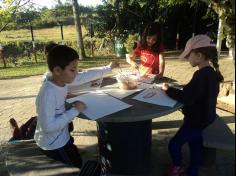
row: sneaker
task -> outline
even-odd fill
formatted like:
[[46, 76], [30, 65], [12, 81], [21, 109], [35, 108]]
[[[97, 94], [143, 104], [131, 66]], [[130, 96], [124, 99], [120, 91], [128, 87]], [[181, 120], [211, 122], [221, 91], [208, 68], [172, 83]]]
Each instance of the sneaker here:
[[168, 171], [166, 175], [167, 176], [186, 176], [181, 174], [185, 173], [185, 171], [183, 167], [179, 166], [172, 166]]

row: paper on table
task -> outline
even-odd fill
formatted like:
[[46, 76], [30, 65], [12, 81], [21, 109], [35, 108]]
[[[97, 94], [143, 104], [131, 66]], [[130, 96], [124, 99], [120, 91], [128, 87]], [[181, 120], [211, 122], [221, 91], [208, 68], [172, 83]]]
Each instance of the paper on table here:
[[178, 101], [174, 100], [167, 96], [165, 92], [158, 88], [150, 88], [145, 90], [133, 98], [133, 99], [149, 103], [163, 106], [174, 107], [177, 102]]
[[92, 93], [84, 94], [80, 96], [65, 100], [69, 103], [72, 103], [76, 101], [80, 101], [84, 102], [87, 106], [87, 109], [82, 113], [85, 115], [90, 119], [92, 120], [96, 120], [105, 116], [109, 115], [127, 108], [131, 107], [131, 105], [125, 103], [119, 100], [104, 93], [100, 92], [94, 92]]
[[150, 75], [143, 77], [140, 78], [139, 81], [145, 83], [149, 84], [153, 83], [156, 76], [155, 74], [150, 74]]
[[115, 90], [111, 90], [103, 91], [106, 93], [110, 95], [119, 99], [122, 99], [131, 95], [137, 92], [143, 90], [141, 89], [130, 90], [126, 90], [116, 89], [117, 90], [113, 89]]
[[122, 99], [133, 94], [142, 90], [143, 90], [143, 88], [139, 88], [132, 90], [123, 90], [119, 88], [118, 84], [111, 84], [113, 85], [108, 85], [99, 89], [100, 90], [95, 90], [98, 92], [103, 92], [112, 96], [119, 99]]

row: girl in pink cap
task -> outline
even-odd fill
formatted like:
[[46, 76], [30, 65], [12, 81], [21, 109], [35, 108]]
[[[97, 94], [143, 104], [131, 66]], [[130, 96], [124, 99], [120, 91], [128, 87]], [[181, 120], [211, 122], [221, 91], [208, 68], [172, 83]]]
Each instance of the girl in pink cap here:
[[[208, 126], [215, 120], [216, 116], [216, 108], [217, 98], [219, 91], [219, 83], [223, 81], [223, 77], [219, 70], [217, 51], [215, 46], [212, 41], [208, 36], [204, 35], [197, 35], [189, 40], [186, 45], [184, 52], [180, 56], [180, 58], [186, 58], [193, 67], [197, 67], [199, 68], [194, 74], [190, 82], [185, 86], [182, 91], [169, 86], [168, 84], [163, 84], [162, 89], [166, 91], [167, 95], [176, 100], [184, 104], [183, 110], [184, 118], [184, 122], [174, 137], [170, 140], [169, 147], [169, 152], [173, 161], [173, 165], [168, 172], [166, 176], [197, 176], [200, 174], [198, 173], [202, 162], [203, 143], [203, 139], [202, 134], [204, 129]], [[190, 149], [190, 155], [191, 159], [187, 170], [184, 169], [182, 163], [182, 154], [181, 152], [182, 146], [187, 143]]]
[[[141, 76], [147, 76], [151, 74], [155, 74], [156, 78], [161, 77], [163, 76], [165, 67], [165, 61], [162, 53], [164, 52], [164, 48], [162, 44], [162, 40], [161, 29], [158, 23], [154, 22], [152, 23], [147, 25], [144, 31], [143, 38], [140, 44], [134, 50], [132, 54], [130, 54], [130, 58], [129, 62], [131, 66], [139, 70]], [[141, 61], [140, 65], [136, 63], [134, 59], [137, 57], [139, 57]]]

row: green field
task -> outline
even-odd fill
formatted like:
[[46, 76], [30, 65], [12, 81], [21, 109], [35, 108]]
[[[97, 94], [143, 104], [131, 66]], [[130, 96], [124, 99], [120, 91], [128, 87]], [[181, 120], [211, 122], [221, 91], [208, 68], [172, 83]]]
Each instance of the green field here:
[[[31, 33], [29, 29], [23, 29], [19, 30], [14, 30], [4, 31], [0, 32], [0, 43], [3, 42], [25, 41], [31, 41]], [[45, 41], [43, 42], [50, 41], [54, 41], [56, 42], [61, 41], [61, 33], [59, 25], [58, 27], [49, 28], [33, 30], [34, 32], [34, 37], [35, 41]], [[64, 26], [63, 28], [64, 40], [67, 41], [75, 41], [76, 39], [76, 33], [75, 26], [71, 26]], [[87, 33], [84, 27], [82, 30], [83, 31], [83, 35]]]
[[[26, 62], [17, 67], [13, 66], [12, 67], [2, 68], [0, 66], [0, 79], [4, 79], [20, 77], [26, 76], [39, 75], [44, 73], [48, 70], [45, 62], [31, 63], [33, 62]], [[89, 58], [85, 60], [81, 61], [79, 61], [79, 65], [78, 66], [79, 70], [91, 68], [93, 67], [104, 66], [108, 64], [112, 61], [118, 61], [121, 63], [125, 61], [123, 60], [111, 57], [106, 58], [98, 57], [96, 58]]]
[[[26, 57], [17, 59], [17, 64], [14, 65], [11, 60], [7, 60], [7, 68], [3, 68], [3, 63], [0, 59], [0, 79], [19, 77], [26, 76], [43, 74], [47, 69], [47, 67], [43, 53], [37, 53], [37, 58], [38, 62], [36, 64], [33, 56], [30, 60]], [[61, 31], [59, 26], [57, 27], [41, 29], [34, 30], [34, 38], [36, 42], [46, 42], [53, 41], [57, 43], [61, 42]], [[4, 31], [0, 32], [0, 44], [4, 42], [8, 42], [31, 41], [31, 35], [30, 30], [24, 29], [19, 30], [12, 30]], [[85, 60], [79, 62], [79, 69], [85, 69], [93, 67], [102, 66], [107, 64], [113, 60], [118, 60], [112, 56], [110, 57], [102, 57], [88, 58]], [[63, 26], [64, 41], [76, 41], [76, 33], [75, 26]], [[84, 36], [87, 32], [86, 30], [83, 26], [82, 30]]]

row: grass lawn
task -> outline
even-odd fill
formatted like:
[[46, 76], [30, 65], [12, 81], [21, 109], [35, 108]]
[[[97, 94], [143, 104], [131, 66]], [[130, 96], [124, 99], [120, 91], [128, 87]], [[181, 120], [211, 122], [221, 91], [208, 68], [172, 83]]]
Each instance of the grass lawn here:
[[[15, 67], [16, 66], [10, 66], [4, 69], [2, 64], [0, 64], [0, 79], [14, 78], [19, 77], [30, 76], [35, 75], [39, 75], [45, 73], [48, 69], [47, 70], [47, 65], [45, 62], [41, 62], [35, 63], [27, 62], [29, 63], [24, 63], [19, 66]], [[123, 58], [123, 60], [111, 57], [107, 58], [102, 57], [104, 58], [98, 57], [100, 58], [87, 58], [86, 60], [80, 61], [78, 66], [79, 68], [79, 70], [84, 69], [86, 69], [94, 67], [104, 66], [108, 64], [112, 61], [116, 61], [123, 62], [124, 60]]]
[[[4, 31], [0, 32], [0, 43], [3, 42], [10, 42], [21, 41], [31, 41], [31, 35], [30, 30], [24, 29], [20, 29], [22, 30], [12, 30]], [[54, 28], [50, 28], [40, 29], [34, 30], [34, 37], [36, 41], [54, 41], [56, 42], [61, 41], [61, 34], [60, 27], [52, 27]], [[64, 37], [65, 41], [75, 41], [76, 39], [76, 31], [74, 26], [68, 25], [70, 26], [64, 26], [63, 30], [64, 34]], [[83, 30], [83, 31], [85, 35], [86, 31], [84, 27]]]
[[16, 67], [12, 67], [2, 68], [1, 66], [0, 71], [0, 79], [9, 78], [19, 77], [35, 75], [43, 74], [47, 69], [46, 63], [41, 62], [39, 63], [30, 63], [26, 64]]

